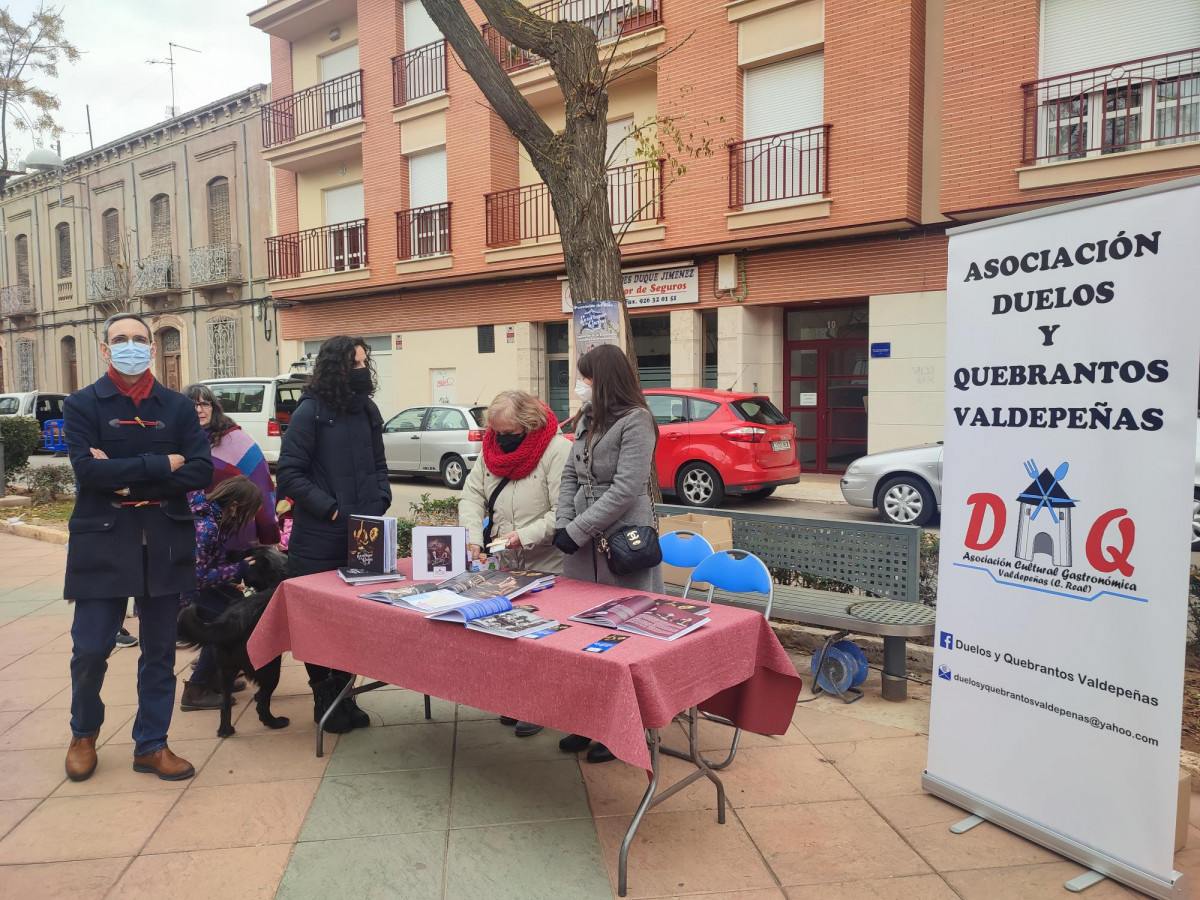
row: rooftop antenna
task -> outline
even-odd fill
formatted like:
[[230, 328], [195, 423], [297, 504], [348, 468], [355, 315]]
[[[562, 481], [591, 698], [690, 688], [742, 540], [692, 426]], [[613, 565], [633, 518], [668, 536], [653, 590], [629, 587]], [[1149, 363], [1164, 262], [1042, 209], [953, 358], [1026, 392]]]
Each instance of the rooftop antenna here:
[[147, 60], [147, 64], [163, 64], [168, 66], [170, 75], [171, 95], [171, 104], [168, 109], [169, 117], [177, 116], [179, 112], [175, 102], [175, 87], [174, 72], [175, 62], [173, 54], [173, 50], [176, 48], [182, 49], [197, 53], [202, 51], [172, 42], [168, 42], [169, 51], [167, 59], [155, 59]]
[[725, 390], [732, 392], [741, 379], [744, 375], [750, 364], [746, 364], [732, 384]]

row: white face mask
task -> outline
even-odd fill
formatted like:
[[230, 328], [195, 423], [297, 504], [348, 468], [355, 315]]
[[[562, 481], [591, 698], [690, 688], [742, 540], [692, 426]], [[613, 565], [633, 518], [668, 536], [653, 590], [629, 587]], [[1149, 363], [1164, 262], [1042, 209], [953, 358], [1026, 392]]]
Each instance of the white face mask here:
[[581, 380], [576, 382], [575, 392], [582, 402], [586, 403], [591, 401], [593, 392], [592, 386]]

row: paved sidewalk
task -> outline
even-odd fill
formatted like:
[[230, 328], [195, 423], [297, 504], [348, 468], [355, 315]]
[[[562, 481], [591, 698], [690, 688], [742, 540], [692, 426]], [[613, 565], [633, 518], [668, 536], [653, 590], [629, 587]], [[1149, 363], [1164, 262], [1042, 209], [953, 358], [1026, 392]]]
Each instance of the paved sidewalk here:
[[[0, 897], [144, 898], [409, 898], [589, 900], [613, 896], [619, 843], [645, 784], [645, 773], [618, 762], [596, 766], [560, 754], [554, 732], [519, 741], [489, 713], [434, 700], [434, 721], [424, 721], [420, 695], [390, 687], [361, 697], [375, 727], [328, 739], [325, 759], [314, 758], [311, 698], [302, 668], [288, 657], [273, 709], [293, 721], [284, 731], [267, 732], [242, 694], [235, 737], [217, 740], [215, 712], [175, 714], [171, 746], [199, 769], [192, 781], [171, 784], [130, 770], [137, 649], [115, 651], [103, 694], [108, 704], [97, 773], [76, 785], [62, 775], [67, 728], [70, 607], [60, 599], [65, 550], [50, 544], [0, 534]], [[987, 823], [959, 837], [947, 831], [963, 812], [920, 791], [919, 780], [926, 756], [927, 688], [915, 685], [908, 704], [884, 703], [874, 673], [865, 700], [848, 707], [827, 696], [799, 706], [786, 736], [747, 736], [737, 762], [724, 775], [731, 807], [725, 826], [716, 825], [713, 793], [699, 782], [648, 814], [631, 853], [630, 898], [698, 896], [731, 900], [894, 900], [1069, 897], [1061, 884], [1082, 868]], [[1177, 868], [1200, 880], [1200, 803], [1193, 803], [1190, 847], [1176, 856]], [[1109, 881], [1087, 891], [1088, 900], [1138, 895]], [[706, 722], [702, 744], [716, 751], [727, 739], [727, 730]], [[686, 770], [684, 762], [666, 760], [667, 776]]]

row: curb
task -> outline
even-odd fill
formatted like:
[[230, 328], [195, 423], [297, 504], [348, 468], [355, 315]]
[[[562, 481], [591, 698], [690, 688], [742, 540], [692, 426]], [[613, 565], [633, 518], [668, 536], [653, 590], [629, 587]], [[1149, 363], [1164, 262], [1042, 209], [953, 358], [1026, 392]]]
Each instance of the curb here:
[[26, 538], [62, 545], [67, 544], [69, 536], [68, 532], [43, 526], [21, 523], [11, 524], [0, 520], [0, 532]]

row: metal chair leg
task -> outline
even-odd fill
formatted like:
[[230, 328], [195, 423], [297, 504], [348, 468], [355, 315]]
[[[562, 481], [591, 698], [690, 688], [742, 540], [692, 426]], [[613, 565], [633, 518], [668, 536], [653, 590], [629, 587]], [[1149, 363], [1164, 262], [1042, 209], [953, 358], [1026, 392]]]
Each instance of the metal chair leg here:
[[431, 706], [431, 700], [430, 695], [426, 694], [424, 696], [424, 711], [425, 719], [428, 720], [432, 719]]

